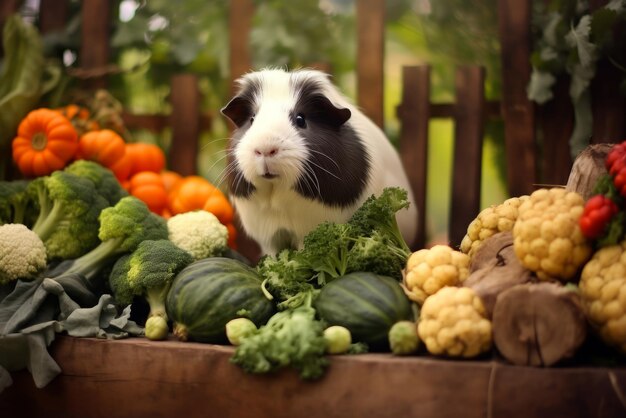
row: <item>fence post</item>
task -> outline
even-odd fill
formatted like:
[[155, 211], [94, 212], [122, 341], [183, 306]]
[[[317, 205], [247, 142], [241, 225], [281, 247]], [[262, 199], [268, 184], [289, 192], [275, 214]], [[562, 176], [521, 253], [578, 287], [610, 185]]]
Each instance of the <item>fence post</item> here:
[[106, 78], [104, 74], [98, 75], [98, 69], [103, 69], [109, 64], [110, 56], [110, 36], [111, 8], [112, 2], [108, 0], [82, 0], [82, 9], [81, 42], [79, 60], [80, 58], [80, 66], [85, 70], [96, 70], [92, 77], [85, 80], [85, 85], [91, 89], [106, 88]]
[[170, 96], [172, 107], [170, 122], [172, 129], [172, 140], [168, 154], [168, 164], [171, 170], [175, 171], [184, 176], [197, 174], [197, 161], [200, 131], [200, 93], [198, 87], [198, 80], [197, 75], [186, 73], [172, 75]]

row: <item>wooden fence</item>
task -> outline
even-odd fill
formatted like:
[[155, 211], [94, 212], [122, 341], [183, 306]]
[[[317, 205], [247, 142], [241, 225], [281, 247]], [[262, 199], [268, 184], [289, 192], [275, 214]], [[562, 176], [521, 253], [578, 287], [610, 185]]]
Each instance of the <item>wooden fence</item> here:
[[[531, 0], [498, 0], [498, 19], [502, 66], [502, 97], [497, 102], [484, 102], [484, 70], [478, 67], [461, 67], [456, 71], [456, 103], [440, 104], [431, 103], [429, 96], [430, 67], [405, 68], [401, 104], [397, 110], [401, 124], [401, 152], [421, 208], [425, 208], [428, 137], [428, 123], [431, 118], [452, 118], [455, 122], [454, 172], [451, 199], [449, 240], [458, 245], [469, 222], [479, 211], [482, 137], [486, 118], [502, 118], [505, 129], [506, 181], [508, 192], [512, 197], [531, 193], [538, 184], [565, 184], [572, 165], [568, 142], [573, 126], [573, 111], [567, 92], [567, 80], [559, 80], [553, 100], [542, 106], [537, 106], [528, 100], [526, 90], [531, 71], [529, 58], [531, 51]], [[123, 117], [129, 128], [144, 128], [157, 132], [167, 127], [172, 129], [172, 141], [168, 161], [170, 168], [185, 175], [197, 173], [198, 138], [201, 131], [210, 128], [217, 111], [204, 114], [200, 108], [200, 95], [197, 76], [189, 74], [175, 74], [171, 80], [171, 96], [172, 112], [168, 115], [139, 115], [126, 112]], [[385, 1], [381, 0], [355, 0], [357, 16], [357, 103], [378, 125], [383, 126], [383, 82]], [[620, 141], [626, 139], [626, 98], [616, 93], [619, 74], [611, 64], [601, 61], [592, 86], [594, 129], [591, 143]], [[90, 40], [82, 44], [79, 54], [80, 69], [96, 71], [110, 64], [111, 7], [115, 2], [108, 0], [83, 0], [81, 7], [83, 21], [81, 38]], [[230, 62], [231, 81], [251, 69], [250, 31], [255, 10], [253, 0], [231, 0], [229, 22]], [[40, 29], [43, 34], [63, 27], [68, 17], [68, 0], [40, 0]], [[19, 0], [3, 0], [0, 4], [0, 23], [19, 7]], [[420, 210], [420, 236], [415, 246], [419, 248], [425, 244], [425, 210]], [[90, 88], [106, 87], [105, 75], [86, 81]], [[592, 0], [592, 7], [601, 7], [607, 0]]]

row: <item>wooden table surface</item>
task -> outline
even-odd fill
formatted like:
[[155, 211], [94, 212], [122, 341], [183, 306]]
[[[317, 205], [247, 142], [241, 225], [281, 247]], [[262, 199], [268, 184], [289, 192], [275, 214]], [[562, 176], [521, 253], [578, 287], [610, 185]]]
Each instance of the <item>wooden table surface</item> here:
[[153, 342], [140, 338], [120, 340], [101, 340], [60, 336], [49, 349], [64, 372], [43, 389], [37, 389], [28, 371], [11, 374], [15, 383], [0, 394], [0, 417], [81, 417], [175, 417], [188, 418], [197, 417], [348, 418], [352, 417], [395, 418], [422, 417], [430, 418], [555, 417], [626, 417], [626, 368], [559, 367], [539, 368], [512, 366], [496, 360], [446, 360], [423, 356], [401, 357], [375, 353], [352, 356], [333, 356], [325, 377], [316, 381], [301, 381], [292, 369], [270, 375], [251, 375], [229, 362], [234, 347], [171, 341]]

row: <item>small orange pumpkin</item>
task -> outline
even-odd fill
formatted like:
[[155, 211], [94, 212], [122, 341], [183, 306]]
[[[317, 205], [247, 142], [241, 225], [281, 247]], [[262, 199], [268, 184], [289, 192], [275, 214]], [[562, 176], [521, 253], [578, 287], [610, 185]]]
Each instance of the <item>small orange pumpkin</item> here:
[[130, 176], [142, 171], [150, 171], [158, 173], [165, 169], [166, 161], [165, 155], [162, 149], [158, 145], [147, 143], [141, 143], [128, 143], [126, 147], [126, 151], [129, 155], [131, 162], [131, 167]]
[[167, 195], [163, 181], [160, 174], [150, 171], [143, 171], [133, 175], [130, 179], [128, 191], [132, 195], [145, 202], [149, 209], [155, 213], [161, 215], [167, 206]]
[[213, 192], [206, 201], [203, 207], [203, 209], [212, 213], [219, 219], [221, 223], [225, 225], [231, 223], [232, 223], [234, 214], [233, 207], [223, 193], [219, 192], [220, 193]]
[[174, 215], [195, 210], [203, 209], [206, 202], [212, 195], [223, 193], [203, 177], [196, 175], [184, 176], [170, 192], [168, 198], [168, 205], [170, 212]]
[[17, 134], [12, 143], [13, 160], [23, 175], [30, 177], [47, 175], [56, 170], [63, 169], [75, 156], [78, 149], [78, 136], [74, 127], [68, 119], [58, 112], [47, 108], [41, 108], [29, 112], [19, 125]]
[[91, 160], [99, 163], [105, 167], [110, 168], [119, 162], [125, 154], [126, 144], [122, 137], [115, 132], [109, 129], [102, 129], [88, 132], [81, 136], [79, 140], [79, 148], [77, 154], [77, 158]]

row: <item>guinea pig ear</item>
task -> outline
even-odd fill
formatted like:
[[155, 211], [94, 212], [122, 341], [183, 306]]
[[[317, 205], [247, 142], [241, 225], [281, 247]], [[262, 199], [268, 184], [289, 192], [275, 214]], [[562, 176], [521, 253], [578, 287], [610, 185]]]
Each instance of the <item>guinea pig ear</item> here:
[[315, 106], [319, 109], [324, 120], [336, 126], [340, 126], [344, 124], [351, 116], [351, 111], [347, 108], [343, 108], [337, 107], [326, 97], [322, 95], [318, 95], [314, 100]]
[[249, 120], [252, 115], [251, 107], [251, 103], [246, 99], [240, 96], [236, 96], [226, 106], [221, 109], [221, 113], [227, 117], [238, 127], [242, 126]]

